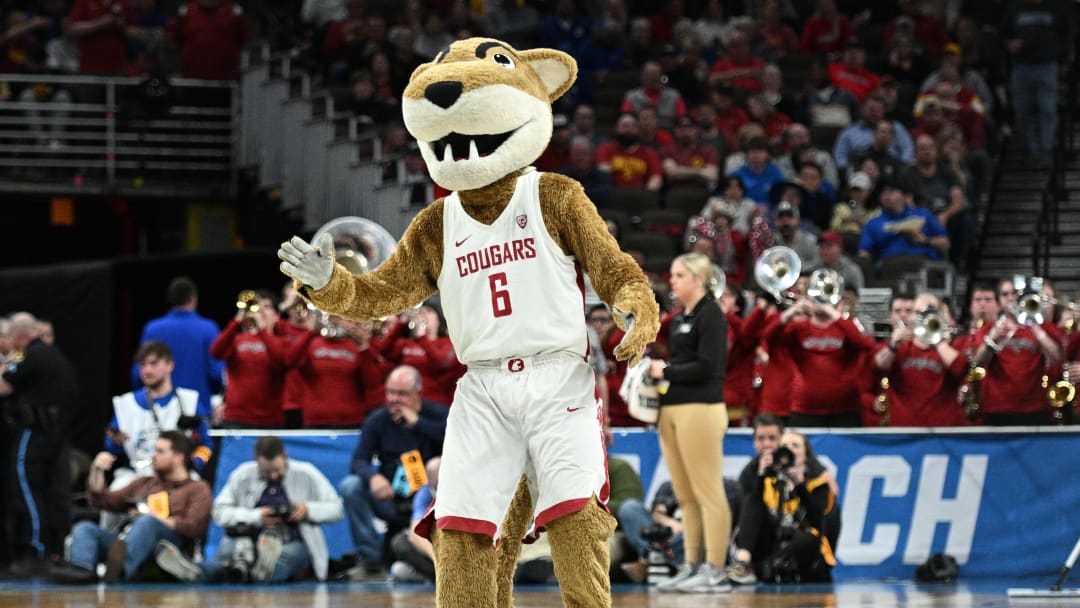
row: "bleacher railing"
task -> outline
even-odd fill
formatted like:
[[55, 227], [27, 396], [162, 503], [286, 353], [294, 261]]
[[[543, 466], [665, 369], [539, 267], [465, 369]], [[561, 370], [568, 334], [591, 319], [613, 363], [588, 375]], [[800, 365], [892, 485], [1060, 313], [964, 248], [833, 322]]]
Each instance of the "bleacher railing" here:
[[1059, 98], [1057, 129], [1055, 136], [1055, 148], [1052, 156], [1050, 172], [1042, 192], [1042, 201], [1037, 220], [1032, 259], [1033, 276], [1050, 277], [1051, 247], [1061, 245], [1063, 241], [1060, 226], [1060, 208], [1063, 202], [1068, 200], [1068, 190], [1065, 177], [1068, 169], [1068, 164], [1074, 155], [1075, 139], [1072, 132], [1074, 127], [1075, 97], [1077, 90], [1077, 79], [1071, 76], [1066, 79], [1066, 88], [1065, 95]]
[[234, 151], [236, 147], [237, 83], [231, 82], [175, 78], [150, 84], [146, 78], [68, 75], [2, 74], [0, 80], [16, 92], [8, 101], [0, 102], [0, 164], [0, 191], [64, 193], [70, 192], [158, 196], [232, 196], [236, 191]]

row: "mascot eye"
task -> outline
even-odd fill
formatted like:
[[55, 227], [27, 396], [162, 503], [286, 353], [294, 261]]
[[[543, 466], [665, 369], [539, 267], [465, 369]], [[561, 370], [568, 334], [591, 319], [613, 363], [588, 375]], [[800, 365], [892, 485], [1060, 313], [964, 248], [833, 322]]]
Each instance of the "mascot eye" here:
[[508, 68], [514, 68], [515, 64], [512, 59], [501, 53], [496, 53], [492, 58], [494, 62], [503, 67]]

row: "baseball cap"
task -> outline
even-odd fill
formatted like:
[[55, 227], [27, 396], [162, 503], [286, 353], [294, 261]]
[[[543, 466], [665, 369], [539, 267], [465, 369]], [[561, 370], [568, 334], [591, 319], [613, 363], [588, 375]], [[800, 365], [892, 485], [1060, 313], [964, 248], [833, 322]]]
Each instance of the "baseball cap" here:
[[863, 190], [868, 190], [871, 186], [871, 178], [867, 173], [861, 171], [853, 173], [849, 179], [849, 188], [857, 188]]
[[675, 126], [679, 127], [684, 126], [696, 126], [695, 122], [691, 116], [687, 114], [678, 117], [675, 121]]
[[777, 217], [785, 215], [789, 215], [797, 218], [800, 217], [798, 207], [794, 205], [790, 202], [782, 199], [776, 206], [775, 212]]
[[818, 240], [819, 244], [830, 244], [840, 246], [842, 246], [843, 242], [841, 236], [836, 232], [831, 230], [822, 232]]

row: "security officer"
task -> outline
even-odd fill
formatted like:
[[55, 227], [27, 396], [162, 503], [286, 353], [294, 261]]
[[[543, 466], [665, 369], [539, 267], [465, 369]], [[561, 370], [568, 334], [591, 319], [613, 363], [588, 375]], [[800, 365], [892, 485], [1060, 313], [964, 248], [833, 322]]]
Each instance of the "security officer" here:
[[20, 312], [11, 316], [9, 337], [13, 354], [5, 359], [0, 378], [0, 397], [6, 397], [4, 413], [14, 428], [13, 454], [8, 491], [12, 536], [9, 540], [15, 560], [10, 573], [17, 576], [32, 576], [40, 573], [47, 560], [62, 554], [63, 541], [70, 528], [70, 480], [68, 451], [65, 439], [65, 425], [70, 411], [76, 404], [78, 389], [75, 369], [59, 350], [39, 340], [36, 320], [30, 313]]

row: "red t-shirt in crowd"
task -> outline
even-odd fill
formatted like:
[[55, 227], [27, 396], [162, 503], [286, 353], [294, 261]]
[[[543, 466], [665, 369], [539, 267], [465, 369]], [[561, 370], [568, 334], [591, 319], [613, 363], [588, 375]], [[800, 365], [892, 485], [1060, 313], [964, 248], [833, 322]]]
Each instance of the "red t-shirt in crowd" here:
[[[662, 160], [672, 159], [679, 166], [700, 169], [708, 165], [713, 165], [719, 167], [719, 156], [715, 147], [698, 144], [687, 148], [676, 145], [669, 145], [662, 148], [660, 152]], [[667, 178], [668, 186], [705, 186], [704, 178], [676, 179]]]
[[[78, 38], [80, 66], [80, 72], [90, 74], [120, 74], [124, 68], [127, 60], [127, 38], [125, 30], [118, 26], [111, 26]], [[122, 14], [126, 25], [135, 25], [138, 17], [126, 0], [76, 0], [68, 17], [72, 24], [95, 20], [103, 16], [113, 14]]]
[[180, 7], [177, 16], [168, 24], [168, 33], [175, 43], [181, 47], [182, 75], [189, 78], [220, 80], [233, 80], [238, 78], [241, 50], [250, 37], [247, 20], [241, 7], [230, 0], [226, 0], [212, 10], [203, 9], [195, 0]]
[[791, 352], [792, 358], [802, 373], [804, 380], [798, 409], [793, 405], [792, 412], [813, 415], [830, 415], [860, 411], [860, 373], [864, 368], [859, 365], [863, 351], [873, 348], [874, 341], [861, 333], [851, 320], [841, 319], [824, 327], [813, 325], [809, 320], [793, 320], [785, 325], [777, 324], [775, 331], [780, 334], [779, 341], [787, 345]]
[[387, 360], [392, 366], [407, 365], [414, 367], [420, 372], [422, 379], [422, 395], [424, 399], [449, 406], [452, 402], [458, 379], [465, 374], [465, 367], [457, 358], [449, 337], [441, 336], [431, 340], [427, 335], [417, 338], [408, 336], [407, 323], [398, 323], [387, 333], [386, 346], [382, 351]]
[[596, 161], [598, 165], [605, 163], [610, 164], [614, 187], [645, 187], [648, 180], [654, 175], [659, 176], [663, 173], [660, 158], [657, 152], [645, 146], [635, 145], [631, 151], [627, 151], [616, 141], [609, 141], [599, 146], [596, 152]]
[[[1042, 386], [1042, 376], [1047, 373], [1047, 365], [1040, 345], [1030, 328], [1021, 326], [1008, 341], [1003, 344], [1001, 352], [994, 353], [986, 367], [986, 376], [981, 383], [982, 413], [1022, 413], [1043, 411], [1050, 412], [1046, 397], [1047, 389]], [[1060, 342], [1061, 334], [1051, 321], [1041, 324], [1044, 331]], [[982, 345], [986, 335], [993, 327], [993, 323], [986, 323], [976, 337], [976, 344]]]
[[[301, 380], [299, 370], [293, 367], [286, 367], [284, 381], [282, 407], [283, 411], [300, 410], [300, 390]], [[283, 352], [287, 355], [295, 344], [306, 337], [310, 332], [305, 328], [299, 327], [284, 319], [280, 319], [275, 325], [274, 332], [283, 345]]]
[[853, 35], [853, 29], [847, 17], [843, 15], [838, 15], [836, 26], [831, 21], [823, 19], [815, 15], [810, 17], [806, 22], [801, 34], [800, 45], [803, 51], [814, 53], [836, 53], [843, 50]]
[[729, 410], [744, 409], [750, 418], [755, 414], [757, 405], [753, 383], [756, 348], [759, 343], [766, 316], [763, 309], [756, 307], [745, 319], [733, 313], [727, 313], [728, 325], [728, 343], [729, 347], [724, 385], [725, 402]]
[[286, 365], [297, 368], [300, 373], [299, 400], [305, 426], [346, 427], [358, 427], [364, 422], [367, 412], [382, 404], [366, 402], [365, 391], [368, 386], [382, 382], [381, 372], [375, 355], [370, 348], [361, 349], [351, 338], [329, 339], [310, 331], [306, 336], [295, 344], [286, 356]]
[[777, 339], [780, 335], [779, 313], [773, 312], [766, 316], [766, 325], [762, 332], [761, 346], [768, 352], [768, 363], [758, 367], [757, 372], [761, 379], [761, 384], [758, 402], [760, 412], [766, 412], [781, 417], [788, 417], [792, 411], [801, 411], [803, 376], [793, 358], [789, 347]]
[[[748, 60], [744, 62], [738, 62], [729, 57], [725, 57], [714, 62], [710, 70], [710, 76], [714, 74], [721, 74], [730, 71], [751, 68], [759, 68], [763, 69], [766, 65], [764, 61], [756, 57], [752, 57]], [[759, 76], [740, 76], [730, 79], [730, 86], [750, 92], [757, 92], [763, 89], [763, 85]]]
[[[889, 426], [962, 426], [964, 418], [962, 406], [957, 401], [958, 392], [967, 370], [967, 360], [961, 351], [950, 366], [946, 366], [936, 348], [921, 349], [913, 341], [904, 341], [898, 345], [894, 363], [887, 373], [890, 381], [889, 398]], [[879, 348], [887, 348], [887, 344], [881, 344]]]
[[210, 346], [210, 355], [225, 362], [227, 377], [224, 398], [226, 421], [279, 427], [284, 421], [282, 406], [285, 372], [284, 364], [285, 346], [281, 339], [265, 330], [253, 334], [241, 331], [241, 325], [233, 318]]

